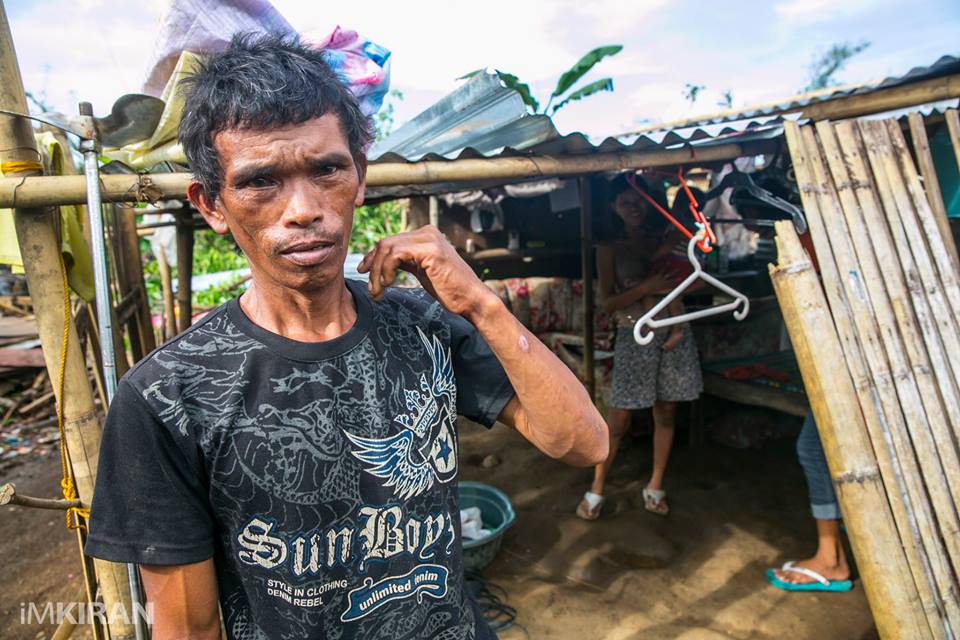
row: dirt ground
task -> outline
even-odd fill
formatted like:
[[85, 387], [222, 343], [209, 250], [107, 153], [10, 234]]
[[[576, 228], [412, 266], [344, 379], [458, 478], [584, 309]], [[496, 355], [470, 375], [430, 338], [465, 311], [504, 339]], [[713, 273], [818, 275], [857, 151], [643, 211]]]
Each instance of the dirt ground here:
[[[517, 609], [520, 628], [500, 632], [501, 640], [556, 638], [611, 640], [644, 639], [821, 639], [865, 640], [877, 637], [860, 582], [847, 594], [789, 594], [769, 586], [763, 576], [765, 568], [811, 554], [816, 540], [803, 477], [790, 439], [769, 442], [760, 450], [736, 450], [709, 444], [696, 448], [685, 447], [681, 429], [666, 483], [673, 512], [665, 519], [643, 511], [641, 492], [650, 467], [650, 437], [628, 437], [612, 471], [602, 517], [591, 524], [575, 517], [573, 509], [592, 479], [592, 470], [573, 469], [543, 457], [512, 430], [501, 427], [488, 431], [470, 424], [461, 435], [462, 479], [486, 482], [509, 494], [518, 516], [493, 564], [484, 572], [487, 579], [507, 590], [506, 602]], [[482, 468], [478, 463], [491, 453], [503, 461], [493, 469]]]
[[[813, 523], [809, 517], [803, 478], [790, 440], [769, 441], [763, 449], [739, 451], [710, 444], [697, 448], [686, 447], [681, 429], [666, 485], [674, 512], [666, 519], [643, 512], [640, 494], [650, 458], [650, 437], [629, 436], [611, 474], [608, 500], [600, 520], [589, 524], [574, 517], [574, 507], [589, 483], [590, 471], [570, 468], [541, 456], [514, 432], [501, 426], [490, 431], [465, 423], [461, 435], [462, 479], [491, 483], [511, 496], [518, 520], [505, 537], [501, 552], [484, 575], [507, 592], [506, 602], [518, 610], [518, 626], [500, 633], [501, 640], [552, 638], [581, 640], [674, 639], [822, 639], [867, 640], [876, 636], [860, 583], [848, 594], [788, 594], [768, 586], [762, 575], [766, 567], [809, 554], [815, 541]], [[35, 640], [51, 637], [53, 625], [20, 625], [20, 602], [75, 601], [81, 585], [76, 536], [63, 527], [63, 513], [3, 506], [0, 528], [4, 561], [0, 566], [0, 639]], [[9, 469], [0, 479], [31, 495], [54, 495], [60, 472], [55, 454]], [[502, 461], [490, 470], [479, 465], [491, 453]], [[72, 637], [92, 638], [86, 627]]]

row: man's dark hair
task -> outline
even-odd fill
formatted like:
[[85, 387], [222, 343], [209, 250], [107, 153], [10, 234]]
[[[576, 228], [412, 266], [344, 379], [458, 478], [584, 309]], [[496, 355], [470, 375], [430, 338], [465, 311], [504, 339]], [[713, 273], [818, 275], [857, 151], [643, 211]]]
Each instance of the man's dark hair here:
[[178, 134], [193, 173], [208, 197], [215, 198], [219, 193], [223, 176], [223, 169], [213, 144], [216, 134], [229, 129], [271, 128], [300, 123], [331, 113], [337, 115], [355, 162], [359, 165], [372, 138], [371, 122], [360, 110], [356, 99], [326, 61], [322, 51], [305, 45], [296, 35], [242, 33], [234, 36], [226, 50], [209, 55], [185, 83], [185, 103]]

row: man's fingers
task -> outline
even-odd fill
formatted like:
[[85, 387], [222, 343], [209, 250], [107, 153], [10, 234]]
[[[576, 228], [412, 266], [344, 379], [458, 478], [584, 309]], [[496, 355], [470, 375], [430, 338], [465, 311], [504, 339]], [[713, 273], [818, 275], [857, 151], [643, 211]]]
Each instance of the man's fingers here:
[[357, 267], [357, 271], [360, 273], [364, 273], [368, 271], [370, 267], [371, 257], [376, 251], [376, 247], [366, 253]]
[[384, 259], [381, 268], [381, 279], [383, 287], [384, 288], [394, 285], [398, 268], [402, 268], [409, 263], [401, 250], [395, 249]]

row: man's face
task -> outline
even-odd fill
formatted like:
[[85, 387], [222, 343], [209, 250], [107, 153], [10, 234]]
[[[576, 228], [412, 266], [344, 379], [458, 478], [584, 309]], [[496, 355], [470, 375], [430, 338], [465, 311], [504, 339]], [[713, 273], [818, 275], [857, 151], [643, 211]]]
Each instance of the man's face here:
[[193, 199], [212, 228], [219, 233], [230, 231], [250, 262], [255, 277], [268, 279], [278, 286], [299, 290], [310, 290], [327, 284], [341, 274], [348, 246], [354, 208], [364, 202], [365, 166], [357, 168], [336, 114], [327, 114], [303, 123], [264, 130], [238, 129], [221, 132], [213, 140], [224, 174], [220, 194], [214, 202], [200, 198]]

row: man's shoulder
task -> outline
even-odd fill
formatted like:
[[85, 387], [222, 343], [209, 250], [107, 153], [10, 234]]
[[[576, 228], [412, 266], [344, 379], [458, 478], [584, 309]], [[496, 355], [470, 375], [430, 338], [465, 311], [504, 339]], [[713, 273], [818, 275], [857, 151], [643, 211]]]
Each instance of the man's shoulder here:
[[160, 379], [168, 379], [176, 377], [192, 364], [215, 357], [240, 336], [239, 332], [229, 319], [228, 302], [213, 309], [197, 322], [159, 346], [137, 363], [124, 375], [123, 380], [141, 391]]
[[421, 287], [389, 287], [384, 292], [383, 298], [377, 305], [377, 314], [389, 324], [396, 322], [402, 325], [416, 325], [425, 329], [429, 326], [440, 325], [449, 325], [452, 315], [444, 309], [442, 305], [425, 290]]

